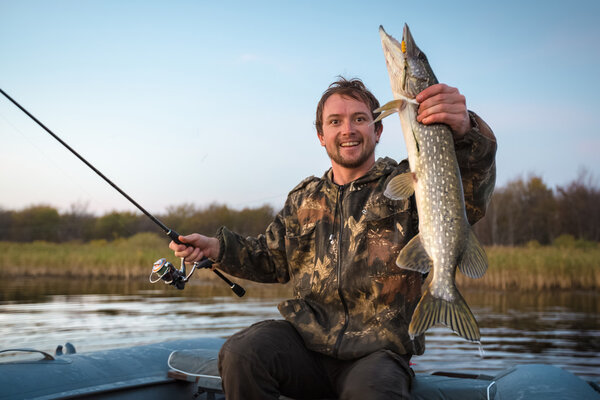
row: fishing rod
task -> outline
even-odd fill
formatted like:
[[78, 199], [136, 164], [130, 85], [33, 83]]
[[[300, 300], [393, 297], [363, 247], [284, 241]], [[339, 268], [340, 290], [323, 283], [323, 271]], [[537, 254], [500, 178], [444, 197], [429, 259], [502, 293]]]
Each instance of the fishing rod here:
[[[178, 270], [164, 258], [159, 260], [154, 264], [152, 272], [149, 279], [153, 283], [161, 279], [181, 290], [196, 269], [209, 268], [220, 278], [226, 282], [238, 297], [242, 297], [245, 293], [245, 289], [227, 278], [219, 270], [212, 268], [213, 261], [204, 256], [199, 262], [195, 262], [191, 271], [186, 276], [186, 269], [183, 257], [181, 260], [181, 268]], [[16, 101], [0, 88], [0, 92], [9, 100], [66, 148], [122, 195], [144, 214], [163, 230], [175, 243], [190, 246], [189, 244], [184, 243], [179, 240], [179, 233], [171, 229], [145, 209], [89, 162], [71, 147]], [[155, 273], [159, 275], [158, 279], [153, 281], [151, 276]]]

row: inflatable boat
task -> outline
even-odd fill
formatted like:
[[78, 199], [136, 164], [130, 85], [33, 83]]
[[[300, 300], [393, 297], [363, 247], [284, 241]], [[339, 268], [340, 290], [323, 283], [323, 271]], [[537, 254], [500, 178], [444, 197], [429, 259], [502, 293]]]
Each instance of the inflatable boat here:
[[[0, 399], [147, 399], [197, 399], [210, 400], [225, 399], [217, 369], [217, 356], [224, 339], [207, 337], [85, 353], [77, 353], [73, 345], [58, 346], [55, 355], [33, 349], [0, 349], [0, 376]], [[558, 399], [565, 400], [600, 399], [600, 393], [597, 383], [586, 381], [556, 366], [535, 364], [513, 366], [495, 375], [478, 375], [455, 372], [436, 372], [432, 374], [417, 374], [412, 391], [413, 399], [441, 400], [500, 399]]]

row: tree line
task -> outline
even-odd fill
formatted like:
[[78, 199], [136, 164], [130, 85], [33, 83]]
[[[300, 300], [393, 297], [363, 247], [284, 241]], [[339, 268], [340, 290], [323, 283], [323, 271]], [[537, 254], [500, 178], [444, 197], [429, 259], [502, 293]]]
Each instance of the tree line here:
[[[98, 217], [87, 211], [86, 207], [77, 206], [61, 214], [56, 208], [46, 205], [34, 205], [18, 211], [0, 209], [0, 241], [26, 242], [39, 241], [58, 242], [104, 240], [110, 241], [116, 239], [130, 237], [141, 232], [151, 232], [162, 233], [159, 227], [142, 213], [113, 211]], [[184, 205], [169, 207], [164, 215], [155, 215], [166, 225], [181, 233], [201, 232], [207, 234], [214, 234], [220, 226], [225, 225], [244, 235], [257, 235], [264, 232], [266, 226], [273, 220], [275, 212], [271, 206], [265, 205], [257, 208], [236, 210], [224, 205], [212, 204], [202, 209], [188, 203]]]
[[[569, 184], [550, 189], [540, 176], [532, 175], [526, 178], [518, 178], [495, 190], [485, 217], [475, 225], [474, 229], [483, 244], [513, 246], [535, 243], [543, 246], [565, 237], [588, 242], [600, 242], [600, 189], [589, 172], [583, 170], [577, 178]], [[39, 240], [54, 242], [109, 240], [129, 237], [142, 232], [160, 232], [159, 228], [143, 214], [131, 212], [112, 212], [96, 217], [83, 206], [74, 206], [65, 213], [46, 205], [34, 205], [18, 211], [0, 209], [0, 241], [29, 242]], [[267, 204], [256, 208], [233, 209], [225, 205], [213, 204], [201, 208], [190, 204], [169, 207], [164, 215], [156, 215], [160, 220], [180, 233], [200, 232], [211, 235], [223, 225], [245, 236], [255, 236], [262, 233], [275, 216], [275, 210]]]
[[483, 244], [512, 246], [528, 244], [548, 245], [558, 240], [574, 240], [582, 242], [600, 242], [600, 188], [589, 171], [583, 169], [576, 179], [564, 186], [557, 186], [554, 191], [546, 185], [540, 176], [530, 175], [527, 179], [518, 178], [495, 190], [485, 217], [475, 225], [474, 230]]

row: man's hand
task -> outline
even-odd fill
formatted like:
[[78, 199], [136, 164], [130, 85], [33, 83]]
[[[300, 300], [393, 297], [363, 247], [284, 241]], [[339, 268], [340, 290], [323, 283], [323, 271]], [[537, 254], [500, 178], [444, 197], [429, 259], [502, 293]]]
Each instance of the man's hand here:
[[449, 125], [454, 135], [454, 139], [460, 139], [468, 132], [471, 127], [470, 119], [467, 110], [465, 97], [459, 92], [457, 88], [451, 87], [445, 84], [436, 84], [425, 89], [416, 96], [416, 100], [420, 103], [417, 117], [417, 121], [426, 125], [436, 123], [443, 123]]
[[216, 259], [219, 255], [220, 248], [218, 239], [212, 237], [208, 237], [195, 233], [187, 236], [179, 236], [179, 240], [183, 243], [189, 244], [191, 246], [186, 246], [182, 244], [178, 244], [172, 241], [169, 243], [169, 248], [174, 251], [174, 255], [179, 258], [184, 258], [186, 262], [195, 262], [199, 261], [205, 257], [212, 259]]

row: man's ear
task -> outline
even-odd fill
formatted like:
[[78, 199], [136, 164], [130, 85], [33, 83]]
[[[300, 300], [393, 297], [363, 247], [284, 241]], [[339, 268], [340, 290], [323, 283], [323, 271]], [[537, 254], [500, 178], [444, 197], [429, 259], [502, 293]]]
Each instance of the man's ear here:
[[324, 146], [325, 146], [324, 135], [321, 133], [317, 132], [317, 135], [321, 145]]
[[379, 143], [383, 130], [383, 124], [381, 124], [375, 133], [376, 133], [376, 142]]

